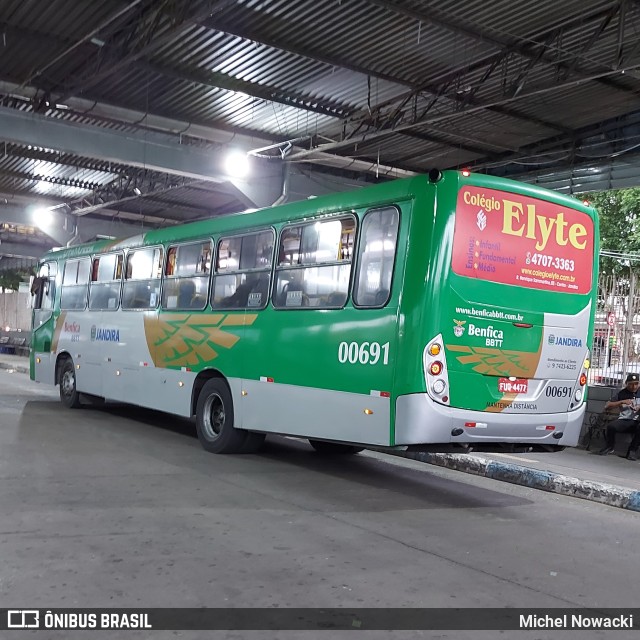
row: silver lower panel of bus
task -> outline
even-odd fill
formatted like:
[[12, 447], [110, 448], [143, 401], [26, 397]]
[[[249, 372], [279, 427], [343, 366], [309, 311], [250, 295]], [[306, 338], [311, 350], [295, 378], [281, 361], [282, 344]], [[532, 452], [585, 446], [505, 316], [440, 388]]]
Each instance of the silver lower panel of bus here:
[[[321, 439], [386, 446], [390, 445], [390, 398], [380, 397], [299, 386], [251, 380], [242, 380], [239, 387], [230, 381], [234, 397], [234, 407], [237, 425], [244, 429]], [[245, 392], [240, 394], [240, 388]]]
[[[408, 445], [438, 443], [451, 443], [484, 445], [494, 443], [525, 443], [561, 446], [577, 446], [586, 407], [584, 403], [578, 410], [569, 413], [541, 414], [503, 413], [483, 412], [454, 408], [436, 403], [425, 394], [413, 394], [398, 397], [396, 404], [395, 445]], [[475, 423], [475, 427], [465, 426], [466, 423]]]
[[55, 384], [55, 369], [54, 365], [55, 361], [55, 355], [48, 352], [36, 352], [34, 355], [34, 381], [51, 385]]

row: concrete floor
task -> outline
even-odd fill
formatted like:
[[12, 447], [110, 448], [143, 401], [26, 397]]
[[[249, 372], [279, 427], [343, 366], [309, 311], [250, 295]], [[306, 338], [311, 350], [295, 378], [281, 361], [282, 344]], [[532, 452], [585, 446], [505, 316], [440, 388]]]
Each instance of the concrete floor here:
[[[6, 607], [483, 607], [636, 607], [640, 540], [637, 534], [640, 514], [379, 455], [363, 454], [348, 458], [321, 458], [306, 443], [280, 438], [269, 439], [262, 454], [245, 456], [214, 456], [201, 449], [191, 422], [158, 413], [124, 406], [67, 410], [57, 401], [57, 390], [30, 382], [26, 375], [0, 372], [0, 594]], [[312, 638], [323, 634], [292, 632], [130, 632], [101, 632], [102, 638]], [[437, 632], [367, 632], [367, 638], [460, 638], [533, 637], [530, 632]], [[564, 638], [560, 632], [537, 631], [534, 638]], [[603, 632], [581, 631], [580, 638], [606, 638]], [[47, 632], [51, 638], [71, 637], [68, 632]]]

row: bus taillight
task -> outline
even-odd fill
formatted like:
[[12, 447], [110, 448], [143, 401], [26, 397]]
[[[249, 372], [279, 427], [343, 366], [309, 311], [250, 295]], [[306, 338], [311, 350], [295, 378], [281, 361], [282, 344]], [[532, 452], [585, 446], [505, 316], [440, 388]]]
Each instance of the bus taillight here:
[[443, 367], [442, 363], [440, 361], [436, 361], [430, 364], [429, 371], [431, 375], [435, 376], [439, 375], [442, 371]]
[[[586, 398], [586, 387], [588, 379], [588, 373], [591, 363], [591, 356], [590, 351], [587, 350], [580, 373], [574, 385], [572, 395], [569, 400], [569, 410], [575, 410], [583, 404]], [[599, 382], [604, 383], [603, 379], [598, 380], [598, 377], [595, 377], [594, 382]]]
[[428, 395], [433, 400], [441, 404], [449, 404], [449, 400], [448, 387], [449, 387], [445, 353], [443, 347], [442, 336], [438, 335], [429, 342], [426, 346], [423, 353], [423, 361], [425, 380]]

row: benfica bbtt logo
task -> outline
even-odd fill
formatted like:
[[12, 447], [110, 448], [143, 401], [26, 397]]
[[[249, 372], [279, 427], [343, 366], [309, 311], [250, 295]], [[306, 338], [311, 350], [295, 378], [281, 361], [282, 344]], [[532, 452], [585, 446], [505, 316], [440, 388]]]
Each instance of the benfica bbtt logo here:
[[466, 328], [462, 325], [466, 325], [466, 321], [464, 321], [453, 319], [455, 325], [453, 330], [454, 334], [457, 337], [461, 337], [464, 333]]

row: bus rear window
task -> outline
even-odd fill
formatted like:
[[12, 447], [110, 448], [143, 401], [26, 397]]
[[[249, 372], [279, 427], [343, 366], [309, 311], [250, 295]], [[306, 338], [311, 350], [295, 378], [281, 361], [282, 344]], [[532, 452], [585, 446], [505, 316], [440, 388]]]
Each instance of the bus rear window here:
[[591, 291], [594, 238], [594, 225], [590, 215], [565, 206], [517, 194], [466, 185], [459, 192], [457, 201], [452, 260], [452, 268], [456, 274], [483, 280], [543, 290], [585, 294]]

